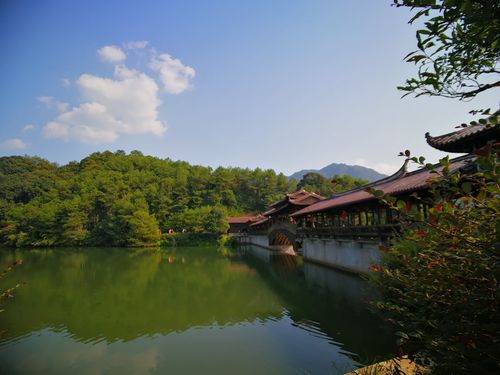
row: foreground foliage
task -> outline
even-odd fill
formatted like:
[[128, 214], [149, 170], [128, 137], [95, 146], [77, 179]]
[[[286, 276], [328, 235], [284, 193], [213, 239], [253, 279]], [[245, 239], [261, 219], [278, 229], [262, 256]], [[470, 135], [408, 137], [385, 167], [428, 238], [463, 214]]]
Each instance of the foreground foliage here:
[[[471, 175], [448, 172], [448, 157], [441, 160], [443, 167], [428, 196], [414, 196], [414, 202], [429, 204], [429, 216], [424, 218], [417, 204], [402, 204], [392, 197], [383, 197], [387, 203], [400, 212], [404, 233], [388, 248], [383, 248], [386, 252], [381, 265], [373, 267], [372, 278], [382, 292], [382, 299], [373, 304], [399, 329], [401, 351], [409, 354], [438, 374], [483, 374], [500, 372], [500, 291], [499, 287], [500, 266], [498, 230], [500, 226], [499, 175], [500, 170], [497, 152], [486, 149], [477, 161], [479, 171]], [[425, 167], [424, 158], [412, 159]]]
[[93, 153], [80, 162], [72, 162], [63, 166], [58, 166], [36, 157], [18, 156], [0, 158], [0, 246], [70, 246], [81, 245], [100, 246], [104, 245], [121, 246], [156, 246], [162, 241], [161, 233], [175, 232], [220, 234], [227, 230], [227, 216], [262, 211], [268, 203], [281, 199], [283, 193], [295, 190], [295, 181], [290, 181], [282, 174], [277, 174], [272, 170], [229, 168], [212, 168], [190, 165], [186, 162], [165, 160], [143, 155], [137, 150], [128, 155], [124, 151]]
[[498, 66], [500, 59], [500, 2], [496, 0], [392, 0], [397, 7], [408, 7], [416, 11], [409, 23], [420, 23], [419, 28], [416, 33], [418, 49], [408, 54], [404, 60], [414, 64], [419, 68], [417, 76], [406, 81], [406, 85], [398, 88], [409, 94], [439, 96], [463, 99], [469, 99], [487, 90], [500, 87], [500, 70]]

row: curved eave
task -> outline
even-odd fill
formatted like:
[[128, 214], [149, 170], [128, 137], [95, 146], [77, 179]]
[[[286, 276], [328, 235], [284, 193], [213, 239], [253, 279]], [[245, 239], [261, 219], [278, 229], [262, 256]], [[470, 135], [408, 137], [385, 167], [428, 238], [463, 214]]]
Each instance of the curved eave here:
[[[398, 178], [387, 178], [345, 193], [317, 203], [298, 211], [290, 216], [295, 217], [321, 212], [336, 210], [376, 200], [374, 196], [366, 191], [367, 188], [373, 188], [377, 190], [381, 190], [387, 194], [399, 195], [421, 190], [429, 186], [429, 180], [436, 177], [429, 170], [421, 169], [406, 174]], [[450, 170], [454, 171], [466, 167], [475, 157], [468, 155], [451, 160]], [[434, 165], [437, 171], [441, 168], [439, 164]]]
[[474, 150], [484, 146], [489, 142], [496, 142], [500, 137], [500, 128], [498, 125], [492, 126], [477, 125], [464, 128], [454, 132], [434, 137], [427, 133], [425, 135], [427, 143], [434, 148], [445, 152], [458, 153], [472, 153]]

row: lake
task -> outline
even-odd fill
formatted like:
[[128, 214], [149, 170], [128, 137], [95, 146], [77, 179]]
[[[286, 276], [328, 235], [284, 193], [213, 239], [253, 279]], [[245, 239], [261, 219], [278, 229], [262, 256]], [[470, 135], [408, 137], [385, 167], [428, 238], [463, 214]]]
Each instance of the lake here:
[[394, 338], [386, 326], [369, 312], [364, 301], [370, 294], [364, 281], [358, 277], [304, 262], [298, 257], [273, 255], [267, 250], [255, 247], [232, 250], [204, 247], [152, 250], [121, 248], [100, 248], [9, 250], [0, 250], [1, 269], [18, 258], [24, 262], [0, 282], [1, 289], [19, 282], [25, 282], [4, 305], [0, 320], [0, 373], [5, 374], [334, 374], [342, 374], [365, 363], [389, 356], [394, 350]]

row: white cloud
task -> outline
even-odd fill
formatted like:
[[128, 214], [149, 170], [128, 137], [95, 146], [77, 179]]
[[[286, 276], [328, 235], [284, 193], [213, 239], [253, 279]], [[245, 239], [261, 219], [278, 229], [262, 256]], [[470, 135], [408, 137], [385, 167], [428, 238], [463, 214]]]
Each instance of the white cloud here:
[[40, 96], [36, 98], [38, 101], [44, 104], [48, 107], [50, 107], [52, 104], [54, 100], [54, 98], [50, 96]]
[[149, 42], [147, 41], [131, 41], [123, 44], [126, 49], [143, 49], [148, 46]]
[[63, 78], [61, 81], [62, 86], [65, 87], [69, 87], [71, 85], [71, 81], [67, 78]]
[[25, 142], [18, 138], [12, 138], [14, 139], [9, 139], [1, 143], [0, 144], [0, 149], [5, 150], [15, 150], [24, 149], [28, 147], [30, 143], [25, 143]]
[[37, 127], [36, 126], [32, 124], [28, 124], [24, 126], [22, 130], [24, 132], [28, 132], [33, 130]]
[[[73, 140], [89, 144], [103, 144], [117, 141], [123, 135], [151, 134], [157, 136], [162, 136], [167, 128], [165, 122], [159, 119], [159, 108], [161, 104], [159, 84], [163, 83], [166, 92], [177, 94], [187, 90], [190, 86], [195, 74], [194, 68], [183, 65], [181, 61], [167, 54], [157, 54], [153, 48], [145, 53], [150, 59], [149, 63], [151, 68], [159, 73], [158, 82], [147, 74], [139, 70], [126, 67], [123, 61], [128, 57], [118, 46], [110, 45], [97, 50], [102, 60], [113, 63], [115, 67], [113, 77], [109, 78], [86, 73], [81, 75], [73, 84], [81, 91], [82, 101], [69, 108], [69, 103], [59, 102], [50, 96], [42, 96], [37, 99], [49, 108], [55, 108], [59, 110], [59, 115], [43, 127], [43, 133], [45, 137], [54, 139]], [[133, 41], [123, 44], [124, 48], [134, 50], [142, 49], [148, 46], [148, 41]], [[63, 85], [70, 84], [69, 80], [63, 79]], [[142, 52], [136, 51], [133, 55], [142, 56]], [[140, 59], [135, 63], [141, 67]]]
[[53, 121], [44, 126], [44, 135], [49, 138], [60, 138], [66, 140], [74, 139], [85, 143], [98, 144], [114, 142], [123, 134], [153, 134], [161, 137], [166, 130], [166, 126], [158, 118], [158, 108], [161, 103], [157, 95], [159, 90], [155, 80], [143, 73], [123, 67], [116, 66], [114, 79], [105, 78], [88, 74], [82, 74], [76, 82], [87, 102], [61, 114]]
[[397, 170], [399, 170], [403, 164], [403, 160], [401, 164], [379, 163], [371, 163], [367, 161], [364, 159], [358, 159], [352, 164], [362, 166], [373, 169], [381, 173], [385, 174], [390, 175], [394, 174]]
[[105, 61], [113, 63], [117, 63], [122, 61], [126, 59], [126, 55], [125, 54], [119, 47], [112, 45], [108, 46], [105, 46], [98, 50], [98, 54], [103, 61]]
[[69, 103], [57, 101], [56, 99], [51, 96], [39, 96], [41, 97], [37, 97], [37, 100], [45, 105], [46, 105], [47, 108], [51, 109], [55, 108], [58, 112], [62, 113], [66, 111], [69, 105]]
[[156, 71], [158, 71], [160, 80], [163, 84], [165, 91], [172, 94], [178, 94], [185, 91], [191, 87], [191, 81], [195, 76], [195, 70], [189, 66], [185, 66], [180, 60], [174, 58], [168, 54], [161, 54], [161, 55], [153, 57], [150, 64], [150, 68]]

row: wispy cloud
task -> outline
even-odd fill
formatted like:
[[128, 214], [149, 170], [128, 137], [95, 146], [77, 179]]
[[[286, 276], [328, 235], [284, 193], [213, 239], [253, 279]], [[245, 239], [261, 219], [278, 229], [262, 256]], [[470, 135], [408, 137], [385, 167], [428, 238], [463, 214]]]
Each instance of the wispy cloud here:
[[24, 149], [28, 147], [30, 143], [25, 143], [25, 142], [18, 138], [12, 138], [14, 139], [10, 139], [3, 141], [5, 142], [0, 143], [0, 149], [10, 151]]
[[62, 80], [61, 78], [61, 83], [63, 87], [69, 87], [71, 85], [71, 81], [67, 78], [63, 78]]
[[57, 101], [54, 97], [50, 96], [40, 96], [36, 98], [39, 102], [44, 104], [47, 108], [51, 109], [55, 109], [59, 112], [61, 113], [66, 111], [69, 105], [69, 103]]
[[54, 98], [50, 96], [40, 96], [36, 98], [39, 102], [44, 104], [48, 106], [46, 107], [50, 107], [54, 100]]
[[100, 58], [104, 61], [110, 62], [113, 63], [117, 63], [122, 61], [126, 59], [126, 54], [118, 47], [114, 45], [109, 45], [111, 46], [105, 46], [98, 50], [98, 54]]
[[134, 49], [143, 49], [147, 47], [149, 43], [148, 41], [132, 41], [124, 43], [124, 48], [133, 50]]
[[22, 130], [24, 134], [25, 133], [33, 130], [37, 127], [36, 126], [32, 124], [28, 124], [24, 126]]

